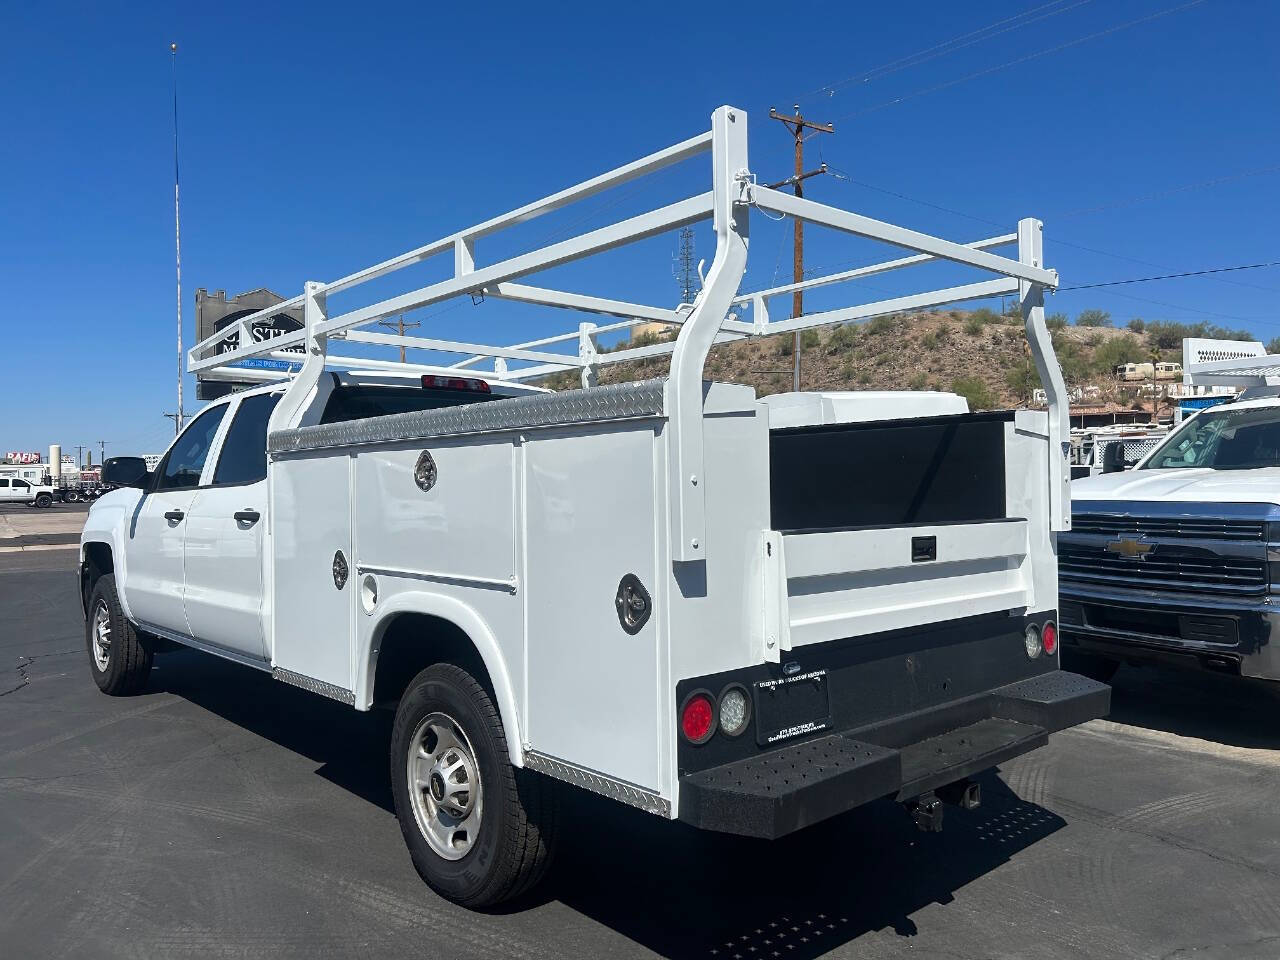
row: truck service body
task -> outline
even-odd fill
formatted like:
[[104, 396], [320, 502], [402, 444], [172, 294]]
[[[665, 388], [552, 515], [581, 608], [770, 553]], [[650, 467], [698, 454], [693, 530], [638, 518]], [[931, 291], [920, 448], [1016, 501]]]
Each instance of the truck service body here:
[[[1042, 267], [1040, 224], [1025, 219], [1017, 233], [961, 246], [757, 186], [748, 171], [745, 112], [722, 106], [708, 133], [333, 284], [308, 283], [301, 298], [305, 329], [208, 357], [214, 338], [190, 351], [190, 368], [204, 372], [301, 343], [307, 356], [300, 372], [214, 403], [191, 422], [152, 474], [123, 458], [107, 471], [126, 486], [95, 503], [83, 534], [81, 572], [94, 677], [108, 693], [138, 690], [155, 650], [170, 642], [202, 648], [363, 710], [385, 705], [398, 711], [391, 746], [391, 783], [406, 844], [423, 879], [455, 901], [478, 906], [517, 896], [544, 871], [555, 835], [556, 780], [704, 828], [772, 839], [883, 796], [908, 802], [922, 827], [941, 824], [937, 795], [976, 802], [968, 777], [1044, 743], [1048, 733], [1106, 713], [1109, 688], [1058, 668], [1056, 534], [1070, 525], [1065, 392], [1043, 320], [1043, 293], [1058, 277]], [[971, 413], [955, 395], [812, 393], [757, 399], [750, 388], [701, 378], [712, 344], [1002, 293], [1019, 294], [1033, 354], [1050, 397], [1049, 412]], [[795, 286], [741, 295], [751, 206], [908, 248], [912, 256], [808, 282], [820, 285], [942, 258], [997, 274], [997, 279], [771, 323], [767, 303]], [[718, 250], [695, 303], [670, 310], [514, 283], [534, 271], [710, 217]], [[475, 265], [475, 239], [699, 153], [712, 154], [713, 191], [486, 267]], [[385, 316], [467, 293], [583, 311], [622, 321], [508, 347], [360, 331]], [[453, 278], [332, 317], [326, 297], [442, 252], [455, 254]], [[465, 355], [449, 367], [398, 364], [328, 353], [338, 340]], [[596, 336], [655, 320], [681, 327], [675, 342], [599, 353]], [[596, 386], [601, 365], [671, 353], [669, 378]], [[580, 371], [583, 389], [552, 394], [523, 384], [564, 368]], [[985, 252], [1017, 242], [1017, 261]], [[547, 351], [554, 342], [577, 344], [577, 355]]]

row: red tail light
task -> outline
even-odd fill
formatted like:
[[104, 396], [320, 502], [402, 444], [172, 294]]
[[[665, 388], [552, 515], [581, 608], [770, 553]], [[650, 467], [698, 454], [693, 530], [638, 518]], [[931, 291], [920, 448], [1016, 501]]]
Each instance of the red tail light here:
[[421, 380], [423, 388], [432, 389], [439, 389], [462, 390], [485, 393], [491, 393], [491, 388], [487, 381], [476, 378], [451, 377], [432, 375], [422, 375]]
[[681, 730], [686, 739], [695, 744], [706, 742], [715, 730], [715, 705], [709, 693], [699, 691], [692, 694], [686, 699], [681, 711]]
[[1044, 625], [1041, 632], [1042, 643], [1045, 654], [1051, 656], [1055, 654], [1056, 650], [1056, 626], [1052, 621], [1048, 621]]

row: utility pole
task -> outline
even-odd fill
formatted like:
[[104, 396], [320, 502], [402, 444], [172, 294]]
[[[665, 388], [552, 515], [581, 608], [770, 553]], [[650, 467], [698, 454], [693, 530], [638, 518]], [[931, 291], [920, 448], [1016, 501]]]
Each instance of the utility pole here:
[[[834, 133], [833, 124], [820, 124], [805, 120], [796, 104], [793, 117], [779, 114], [774, 108], [770, 108], [770, 118], [780, 120], [794, 138], [794, 173], [792, 177], [768, 187], [775, 189], [788, 185], [793, 186], [796, 197], [803, 197], [802, 181], [810, 177], [825, 173], [827, 169], [825, 162], [813, 171], [805, 172], [803, 161], [803, 146], [805, 139], [814, 134], [806, 134], [805, 130], [811, 130], [815, 133]], [[803, 259], [803, 221], [796, 216], [794, 223], [793, 277], [795, 284], [804, 280]], [[793, 358], [793, 390], [800, 391], [800, 374], [801, 334], [798, 330], [795, 335]], [[793, 292], [793, 319], [803, 315], [803, 294], [800, 289]]]
[[100, 448], [100, 463], [105, 463], [105, 445], [107, 441], [103, 440], [98, 441]]
[[680, 243], [676, 268], [676, 278], [680, 293], [682, 304], [692, 304], [697, 292], [695, 282], [697, 275], [694, 265], [694, 233], [692, 227], [683, 227], [680, 232]]
[[83, 450], [85, 449], [85, 445], [81, 444], [77, 444], [77, 469], [83, 469]]
[[177, 46], [176, 42], [171, 44], [173, 102], [173, 145], [175, 180], [175, 237], [177, 340], [177, 412], [174, 417], [175, 425], [175, 435], [181, 432], [183, 425], [183, 345], [181, 273], [180, 234], [178, 122], [178, 95], [176, 67], [176, 58]]
[[[407, 328], [419, 327], [421, 325], [420, 321], [413, 321], [406, 324], [403, 313], [398, 317], [398, 321], [384, 320], [377, 321], [378, 325], [386, 327], [390, 329], [398, 329], [399, 335], [403, 337]], [[400, 363], [406, 363], [406, 349], [403, 345], [399, 347], [400, 353]]]
[[181, 431], [181, 426], [186, 414], [182, 412], [177, 413], [164, 413], [163, 416], [174, 421], [176, 426], [176, 433]]

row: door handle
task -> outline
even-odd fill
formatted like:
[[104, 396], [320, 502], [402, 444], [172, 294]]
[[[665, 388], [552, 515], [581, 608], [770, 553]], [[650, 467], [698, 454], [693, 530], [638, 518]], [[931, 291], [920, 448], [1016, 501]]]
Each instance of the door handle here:
[[257, 522], [260, 518], [260, 513], [255, 510], [242, 510], [234, 513], [233, 518], [238, 522], [253, 524]]
[[166, 511], [164, 515], [165, 519], [172, 522], [177, 522], [182, 520], [185, 515], [183, 511], [177, 510]]

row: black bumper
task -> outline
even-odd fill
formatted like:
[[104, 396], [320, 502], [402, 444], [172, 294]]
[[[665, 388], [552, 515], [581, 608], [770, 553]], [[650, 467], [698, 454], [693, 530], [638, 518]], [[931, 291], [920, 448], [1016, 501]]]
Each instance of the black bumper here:
[[[1048, 734], [1104, 715], [1109, 711], [1110, 687], [1074, 674], [1056, 671], [990, 691], [980, 697], [866, 729], [836, 733], [681, 777], [678, 818], [700, 828], [754, 837], [777, 838], [886, 795], [906, 800], [982, 771], [1045, 744]], [[947, 731], [915, 739], [912, 730], [943, 730]]]
[[1060, 631], [1065, 655], [1075, 651], [1136, 663], [1163, 663], [1280, 681], [1280, 618], [1269, 597], [1256, 599], [1204, 597], [1188, 594], [1172, 597], [1121, 591], [1107, 591], [1064, 583], [1060, 587]]

